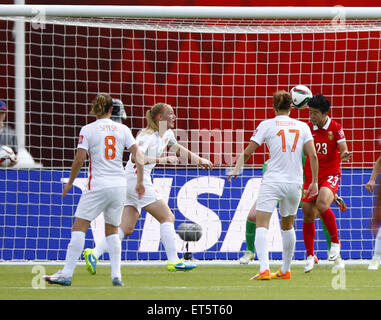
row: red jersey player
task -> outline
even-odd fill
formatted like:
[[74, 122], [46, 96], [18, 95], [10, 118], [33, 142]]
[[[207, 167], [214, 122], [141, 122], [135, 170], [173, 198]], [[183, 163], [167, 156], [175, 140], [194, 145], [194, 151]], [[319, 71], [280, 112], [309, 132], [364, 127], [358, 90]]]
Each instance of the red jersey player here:
[[[312, 133], [319, 161], [319, 175], [318, 179], [319, 191], [318, 195], [314, 197], [308, 197], [304, 193], [302, 201], [302, 207], [304, 215], [303, 230], [304, 241], [307, 253], [307, 262], [304, 271], [308, 272], [312, 270], [314, 265], [317, 261], [314, 251], [315, 223], [315, 217], [320, 216], [330, 235], [331, 239], [331, 247], [328, 254], [328, 260], [334, 261], [340, 258], [340, 245], [335, 216], [330, 206], [335, 199], [339, 186], [341, 175], [340, 165], [341, 161], [349, 161], [351, 155], [348, 151], [345, 136], [340, 124], [328, 116], [330, 104], [327, 98], [321, 94], [317, 94], [308, 102], [310, 118], [309, 124]], [[311, 171], [309, 159], [307, 157], [304, 170], [305, 175], [304, 190], [306, 190], [311, 182]]]

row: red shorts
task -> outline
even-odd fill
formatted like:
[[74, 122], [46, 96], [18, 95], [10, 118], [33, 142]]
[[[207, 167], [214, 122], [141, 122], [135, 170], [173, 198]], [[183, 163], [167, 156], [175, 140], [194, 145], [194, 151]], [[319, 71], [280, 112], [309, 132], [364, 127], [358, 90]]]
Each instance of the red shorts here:
[[[332, 175], [319, 178], [318, 183], [318, 189], [323, 188], [321, 187], [326, 187], [332, 191], [334, 195], [337, 194], [338, 188], [339, 190], [339, 186], [341, 175], [339, 174], [335, 175]], [[307, 199], [307, 192], [308, 188], [311, 183], [311, 179], [306, 179], [304, 183], [303, 190], [302, 202], [306, 202], [315, 201], [317, 198], [317, 196], [313, 197], [308, 197]]]

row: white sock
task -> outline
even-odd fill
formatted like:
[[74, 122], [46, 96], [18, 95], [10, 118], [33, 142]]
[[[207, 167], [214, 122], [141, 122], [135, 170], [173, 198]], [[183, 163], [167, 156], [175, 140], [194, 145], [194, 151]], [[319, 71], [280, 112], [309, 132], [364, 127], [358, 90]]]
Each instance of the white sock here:
[[116, 277], [120, 279], [121, 281], [121, 242], [118, 234], [113, 234], [106, 237], [110, 259], [111, 269], [111, 279], [113, 279]]
[[118, 235], [121, 242], [124, 238], [125, 236], [125, 235], [122, 229], [119, 227], [118, 230]]
[[167, 258], [169, 261], [174, 263], [178, 261], [178, 258], [176, 246], [176, 233], [174, 228], [174, 224], [170, 222], [167, 222], [160, 224], [160, 232], [161, 240], [164, 246], [166, 252]]
[[296, 236], [294, 228], [285, 231], [283, 230], [281, 231], [283, 246], [283, 251], [282, 256], [283, 260], [283, 264], [281, 268], [281, 272], [284, 273], [290, 271], [291, 264], [295, 249], [296, 240]]
[[380, 260], [381, 256], [381, 227], [380, 227], [376, 236], [375, 243], [374, 254], [373, 258], [376, 259]]
[[267, 237], [268, 229], [267, 229], [263, 227], [256, 228], [255, 245], [257, 255], [260, 265], [260, 272], [264, 272], [265, 270], [269, 269], [269, 261], [268, 254]]
[[[94, 255], [98, 258], [106, 252], [108, 252], [108, 246], [107, 242], [106, 237], [102, 239], [101, 242], [96, 245], [94, 249]], [[121, 228], [118, 228], [118, 236], [121, 242], [123, 240], [125, 236], [124, 233]]]
[[94, 255], [98, 258], [106, 252], [108, 251], [108, 247], [107, 243], [106, 238], [104, 238], [97, 244], [96, 245], [94, 249]]
[[66, 256], [66, 260], [65, 265], [62, 271], [62, 274], [66, 277], [72, 277], [77, 262], [80, 257], [82, 252], [84, 248], [85, 240], [85, 233], [80, 231], [73, 231], [71, 235], [71, 239], [67, 249]]

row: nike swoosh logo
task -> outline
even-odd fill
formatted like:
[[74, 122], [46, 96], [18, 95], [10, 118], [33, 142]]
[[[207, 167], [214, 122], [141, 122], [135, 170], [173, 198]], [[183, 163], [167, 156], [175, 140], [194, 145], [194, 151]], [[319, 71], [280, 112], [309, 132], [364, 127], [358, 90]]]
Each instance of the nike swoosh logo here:
[[91, 253], [88, 257], [90, 263], [92, 264], [96, 263], [96, 259], [95, 258]]

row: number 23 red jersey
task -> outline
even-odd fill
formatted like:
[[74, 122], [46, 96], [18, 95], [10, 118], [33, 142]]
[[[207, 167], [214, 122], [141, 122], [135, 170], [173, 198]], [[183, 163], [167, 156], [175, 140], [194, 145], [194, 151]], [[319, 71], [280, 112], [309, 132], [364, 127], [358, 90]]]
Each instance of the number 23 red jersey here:
[[[319, 179], [331, 175], [341, 174], [340, 165], [341, 162], [338, 143], [345, 141], [345, 136], [340, 124], [328, 117], [326, 124], [321, 129], [310, 122], [308, 124], [311, 130], [319, 162]], [[304, 172], [306, 180], [312, 178], [309, 158], [307, 155]]]

